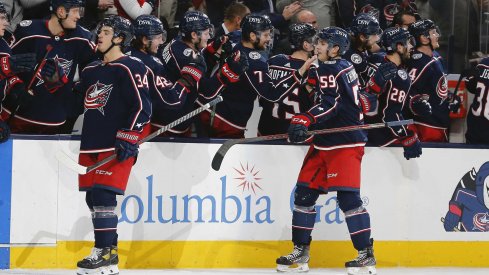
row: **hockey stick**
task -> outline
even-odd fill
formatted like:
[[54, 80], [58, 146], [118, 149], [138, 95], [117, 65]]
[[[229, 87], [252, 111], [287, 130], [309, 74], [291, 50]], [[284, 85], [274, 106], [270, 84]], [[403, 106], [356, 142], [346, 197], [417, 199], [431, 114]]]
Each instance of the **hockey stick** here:
[[[221, 102], [223, 99], [220, 95], [217, 98], [202, 106], [181, 117], [167, 125], [162, 127], [139, 141], [138, 144], [139, 145], [148, 141], [156, 137], [162, 133], [167, 131], [174, 127], [206, 110], [215, 105]], [[89, 173], [115, 159], [117, 155], [115, 153], [104, 159], [90, 166], [86, 167], [79, 164], [73, 160], [62, 151], [61, 150], [56, 153], [56, 158], [67, 167], [81, 175]]]
[[[288, 138], [288, 133], [282, 134], [263, 136], [250, 138], [234, 139], [230, 139], [223, 143], [214, 156], [212, 161], [211, 166], [215, 171], [219, 171], [220, 168], [225, 155], [231, 147], [237, 144], [253, 143], [256, 142], [274, 140], [284, 139]], [[400, 126], [414, 123], [412, 119], [405, 120], [382, 123], [359, 125], [350, 126], [335, 128], [316, 130], [306, 132], [309, 135], [322, 134], [326, 134], [344, 132], [360, 130], [364, 130], [387, 127]]]
[[[47, 43], [46, 48], [46, 52], [42, 59], [41, 60], [38, 67], [35, 71], [26, 89], [26, 92], [30, 94], [32, 96], [34, 96], [33, 89], [31, 88], [37, 75], [41, 70], [44, 66], [46, 58], [53, 48], [53, 46]], [[10, 124], [11, 121], [15, 116], [20, 107], [20, 103], [19, 105], [18, 103], [12, 111], [6, 122], [8, 123], [6, 124]]]
[[[455, 232], [462, 232], [460, 229], [455, 226], [453, 229]], [[445, 221], [444, 217], [441, 217], [441, 221], [444, 225]]]

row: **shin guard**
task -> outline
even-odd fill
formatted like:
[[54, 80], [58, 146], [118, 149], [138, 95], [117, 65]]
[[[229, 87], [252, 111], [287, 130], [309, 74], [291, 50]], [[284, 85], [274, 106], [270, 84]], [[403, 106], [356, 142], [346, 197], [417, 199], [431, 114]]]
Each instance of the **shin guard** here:
[[366, 209], [362, 206], [345, 212], [346, 221], [352, 242], [356, 250], [361, 250], [371, 246], [370, 235], [371, 235], [370, 220], [369, 214]]
[[311, 237], [310, 236], [312, 231], [314, 227], [316, 216], [316, 211], [314, 206], [307, 207], [295, 205], [293, 212], [292, 227], [292, 240], [294, 244], [299, 245], [309, 245], [311, 241]]
[[95, 247], [102, 248], [111, 247], [117, 235], [117, 228], [118, 220], [117, 216], [114, 212], [115, 208], [114, 206], [103, 207], [101, 206], [94, 206], [94, 211], [92, 217], [94, 227], [95, 243]]

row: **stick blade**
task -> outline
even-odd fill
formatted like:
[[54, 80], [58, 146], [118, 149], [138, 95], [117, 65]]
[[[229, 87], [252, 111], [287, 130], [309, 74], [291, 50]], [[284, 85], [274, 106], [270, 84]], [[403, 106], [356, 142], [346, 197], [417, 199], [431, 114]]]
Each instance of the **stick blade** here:
[[66, 167], [77, 173], [81, 175], [85, 175], [87, 172], [87, 167], [85, 167], [79, 164], [70, 158], [67, 154], [60, 150], [56, 153], [56, 159]]
[[218, 171], [220, 170], [221, 165], [224, 158], [224, 155], [221, 155], [218, 151], [214, 156], [212, 160], [211, 166], [213, 170]]

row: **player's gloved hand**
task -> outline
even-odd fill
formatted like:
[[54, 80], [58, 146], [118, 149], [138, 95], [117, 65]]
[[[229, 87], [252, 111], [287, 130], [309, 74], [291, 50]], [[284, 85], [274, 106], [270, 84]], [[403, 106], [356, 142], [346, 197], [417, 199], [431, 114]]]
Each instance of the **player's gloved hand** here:
[[314, 122], [314, 118], [310, 115], [306, 113], [300, 113], [302, 114], [297, 114], [292, 117], [290, 124], [288, 129], [289, 141], [293, 143], [300, 143], [306, 141], [306, 140], [309, 136], [307, 133], [309, 125]]
[[219, 50], [221, 50], [221, 48], [229, 39], [230, 38], [226, 35], [223, 35], [215, 38], [212, 42], [207, 45], [206, 49], [209, 53], [218, 57], [220, 56]]
[[198, 84], [200, 80], [205, 72], [207, 68], [205, 61], [202, 55], [198, 54], [193, 56], [193, 59], [186, 65], [182, 68], [181, 72], [181, 78], [177, 81], [187, 88], [194, 88], [198, 89]]
[[412, 158], [416, 158], [420, 157], [422, 153], [422, 149], [421, 144], [418, 138], [417, 134], [410, 131], [408, 131], [408, 136], [405, 137], [399, 140], [403, 146], [404, 150], [404, 157], [408, 160]]
[[429, 97], [429, 95], [425, 94], [419, 94], [410, 98], [409, 108], [414, 115], [421, 116], [430, 116], [432, 113], [432, 108], [429, 102], [428, 103]]
[[239, 51], [235, 51], [232, 55], [227, 58], [225, 62], [222, 66], [220, 70], [218, 75], [218, 79], [225, 85], [232, 83], [238, 82], [242, 74], [248, 69], [249, 65], [248, 60], [245, 54], [243, 54]]
[[370, 79], [367, 85], [367, 87], [368, 91], [373, 93], [380, 94], [382, 91], [387, 82], [392, 79], [397, 75], [398, 69], [396, 65], [392, 62], [385, 62], [380, 65], [375, 73]]
[[40, 72], [41, 77], [45, 82], [45, 86], [50, 93], [56, 92], [59, 88], [68, 83], [68, 77], [65, 72], [63, 68], [57, 59], [51, 58], [46, 60]]
[[367, 113], [376, 110], [378, 103], [378, 98], [376, 94], [370, 93], [362, 89], [358, 92], [359, 99], [363, 113]]
[[10, 129], [7, 123], [1, 120], [0, 121], [0, 144], [5, 142], [9, 139], [10, 135]]
[[449, 204], [449, 210], [446, 215], [445, 218], [444, 223], [444, 227], [447, 232], [455, 231], [461, 218], [462, 212], [462, 208], [460, 204], [454, 201], [450, 201]]
[[36, 64], [36, 53], [24, 53], [26, 54], [21, 54], [6, 56], [0, 58], [1, 72], [2, 78], [10, 77], [20, 72], [32, 71]]
[[33, 101], [34, 97], [34, 96], [27, 91], [25, 85], [22, 80], [18, 77], [14, 76], [8, 79], [7, 94], [9, 97], [14, 106], [18, 106], [20, 105], [24, 106], [27, 105]]
[[452, 94], [450, 97], [449, 102], [449, 106], [448, 106], [450, 111], [454, 113], [457, 113], [459, 109], [462, 102], [461, 98], [457, 95], [456, 94]]
[[308, 71], [307, 76], [306, 83], [307, 85], [312, 87], [314, 89], [319, 81], [319, 77], [317, 71], [317, 67], [315, 66], [311, 66]]
[[118, 131], [116, 135], [115, 148], [117, 159], [121, 162], [131, 157], [137, 157], [139, 151], [138, 150], [139, 147], [138, 142], [141, 138], [141, 133], [137, 131], [127, 130], [122, 129]]

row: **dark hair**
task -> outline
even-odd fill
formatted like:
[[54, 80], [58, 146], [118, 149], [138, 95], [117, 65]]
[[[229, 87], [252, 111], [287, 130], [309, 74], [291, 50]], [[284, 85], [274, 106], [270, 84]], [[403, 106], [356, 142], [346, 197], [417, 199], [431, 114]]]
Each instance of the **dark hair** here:
[[143, 37], [135, 37], [131, 42], [131, 46], [136, 49], [140, 50], [144, 48]]
[[392, 23], [390, 27], [401, 26], [403, 23], [403, 16], [406, 15], [415, 17], [415, 18], [417, 21], [416, 14], [409, 10], [402, 9], [404, 10], [401, 10], [397, 13], [394, 15]]
[[224, 14], [224, 19], [227, 20], [233, 20], [235, 17], [239, 16], [243, 18], [249, 13], [249, 8], [245, 5], [241, 3], [237, 2], [233, 2], [225, 9]]

